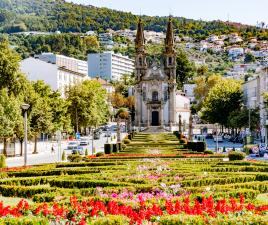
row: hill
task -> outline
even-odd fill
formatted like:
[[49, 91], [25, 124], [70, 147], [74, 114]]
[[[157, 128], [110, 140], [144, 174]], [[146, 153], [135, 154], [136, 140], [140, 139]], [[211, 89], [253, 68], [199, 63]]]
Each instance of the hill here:
[[[135, 29], [136, 27], [137, 16], [130, 13], [104, 8], [100, 8], [92, 6], [88, 6], [65, 2], [64, 0], [0, 0], [0, 31], [6, 33], [12, 33], [22, 31], [56, 31], [58, 30], [62, 32], [85, 32], [91, 30], [102, 32], [108, 29], [118, 30], [121, 29]], [[253, 34], [258, 34], [258, 29], [252, 26], [240, 25], [218, 21], [204, 22], [206, 21], [186, 19], [181, 17], [174, 17], [174, 26], [178, 34], [193, 36], [198, 39], [204, 38], [212, 33], [217, 34], [236, 32], [241, 32]], [[166, 25], [167, 17], [158, 17], [142, 16], [145, 25], [145, 29], [156, 31], [165, 31]]]

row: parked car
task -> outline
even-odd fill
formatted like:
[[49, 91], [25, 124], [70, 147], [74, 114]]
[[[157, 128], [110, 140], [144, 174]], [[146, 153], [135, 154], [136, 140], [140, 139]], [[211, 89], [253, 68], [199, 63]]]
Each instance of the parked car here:
[[85, 154], [85, 150], [80, 146], [76, 146], [78, 147], [74, 147], [72, 151], [72, 154], [77, 154], [84, 155]]
[[206, 139], [213, 139], [213, 135], [211, 134], [207, 134], [206, 137]]
[[79, 142], [75, 141], [70, 141], [67, 146], [67, 149], [65, 150], [73, 150], [73, 149], [78, 147], [79, 146]]
[[82, 137], [80, 140], [80, 146], [85, 146], [89, 145], [89, 139], [85, 137]]

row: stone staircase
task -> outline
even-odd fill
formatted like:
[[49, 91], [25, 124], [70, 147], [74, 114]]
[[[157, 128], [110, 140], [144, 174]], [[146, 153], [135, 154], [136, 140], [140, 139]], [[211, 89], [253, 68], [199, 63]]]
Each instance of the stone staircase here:
[[170, 132], [170, 131], [162, 127], [158, 126], [149, 126], [151, 127], [147, 128], [140, 133], [165, 133]]

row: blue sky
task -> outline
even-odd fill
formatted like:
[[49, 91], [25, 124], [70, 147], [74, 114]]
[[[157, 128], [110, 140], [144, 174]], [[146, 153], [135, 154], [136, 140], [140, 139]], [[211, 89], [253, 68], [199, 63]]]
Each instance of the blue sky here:
[[228, 20], [229, 16], [230, 21], [241, 22], [247, 24], [251, 24], [255, 26], [257, 21], [263, 21], [268, 23], [268, 15], [267, 11], [268, 7], [268, 0], [161, 0], [93, 0], [66, 0], [72, 2], [110, 8], [134, 13], [139, 15], [140, 14], [153, 15], [166, 16], [170, 14], [177, 16], [182, 16], [188, 18], [194, 19], [213, 20], [220, 19], [224, 21]]

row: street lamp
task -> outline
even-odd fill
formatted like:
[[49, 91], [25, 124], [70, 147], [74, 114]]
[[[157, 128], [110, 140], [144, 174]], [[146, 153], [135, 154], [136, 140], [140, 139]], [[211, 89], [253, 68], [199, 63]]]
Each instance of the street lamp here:
[[218, 125], [216, 122], [215, 126], [216, 124], [216, 152], [217, 154], [219, 149], [218, 140]]
[[30, 106], [29, 104], [25, 104], [25, 103], [21, 105], [21, 107], [24, 112], [24, 147], [25, 145], [24, 149], [25, 147], [24, 152], [24, 166], [27, 166], [27, 140], [28, 142], [27, 137], [27, 110], [28, 110]]

